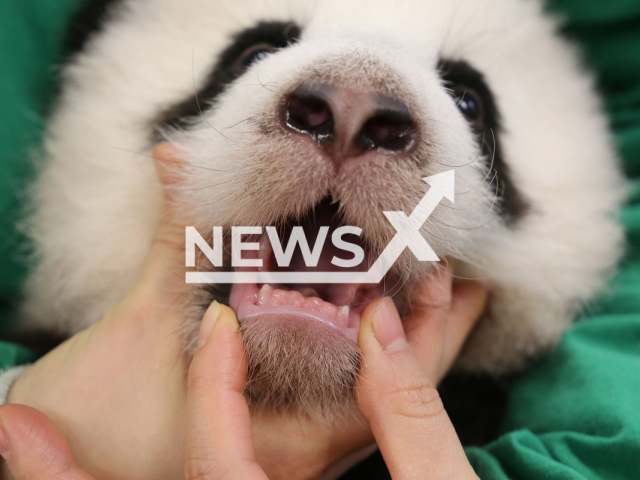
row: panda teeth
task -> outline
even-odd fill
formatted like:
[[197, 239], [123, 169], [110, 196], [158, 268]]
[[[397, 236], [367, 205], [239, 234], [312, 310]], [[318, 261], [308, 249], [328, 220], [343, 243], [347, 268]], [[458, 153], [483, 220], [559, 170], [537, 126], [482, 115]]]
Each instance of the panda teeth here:
[[274, 288], [270, 286], [271, 285], [265, 283], [261, 288], [258, 294], [258, 303], [262, 305], [265, 301], [271, 297], [271, 293], [273, 292]]

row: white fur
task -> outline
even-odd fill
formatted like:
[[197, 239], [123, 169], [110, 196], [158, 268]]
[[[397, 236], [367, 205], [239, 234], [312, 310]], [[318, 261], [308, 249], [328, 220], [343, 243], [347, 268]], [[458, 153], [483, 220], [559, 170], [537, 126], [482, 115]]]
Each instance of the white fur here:
[[[327, 188], [353, 204], [344, 215], [367, 226], [385, 241], [393, 233], [378, 213], [366, 209], [374, 190], [391, 209], [411, 210], [426, 188], [420, 177], [457, 167], [457, 203], [441, 205], [423, 231], [438, 254], [461, 259], [465, 275], [483, 278], [493, 287], [490, 311], [473, 334], [458, 363], [464, 369], [499, 373], [521, 367], [527, 358], [555, 344], [582, 304], [600, 290], [619, 257], [622, 233], [612, 217], [621, 199], [621, 176], [590, 76], [579, 67], [574, 48], [555, 35], [555, 22], [542, 14], [539, 3], [531, 0], [348, 0], [187, 0], [127, 0], [118, 15], [64, 73], [68, 83], [49, 126], [41, 176], [33, 187], [34, 211], [28, 224], [37, 248], [37, 265], [27, 286], [26, 327], [46, 326], [70, 333], [97, 321], [135, 283], [161, 210], [161, 190], [150, 158], [152, 122], [162, 111], [192, 95], [203, 82], [232, 34], [261, 20], [294, 20], [303, 27], [302, 41], [259, 62], [232, 85], [190, 130], [167, 133], [193, 164], [223, 170], [210, 176], [187, 168], [184, 202], [192, 210], [194, 223], [202, 230], [240, 220], [263, 222], [282, 214], [263, 202], [275, 195], [274, 205], [291, 211], [313, 205]], [[347, 179], [330, 179], [320, 166], [309, 180], [308, 164], [319, 165], [317, 157], [284, 138], [261, 139], [258, 127], [268, 125], [281, 94], [308, 78], [326, 78], [352, 87], [382, 89], [405, 100], [433, 145], [418, 152], [428, 162], [423, 170], [403, 165], [387, 179], [375, 165], [351, 191]], [[495, 213], [493, 190], [487, 189], [477, 141], [437, 77], [436, 66], [439, 57], [466, 60], [484, 74], [495, 96], [503, 124], [502, 147], [515, 185], [532, 206], [530, 213], [512, 228], [505, 227]], [[264, 166], [265, 157], [276, 163], [283, 176]], [[300, 196], [289, 202], [283, 193], [288, 188]], [[225, 181], [219, 188], [193, 189]], [[257, 181], [263, 189], [251, 195]]]

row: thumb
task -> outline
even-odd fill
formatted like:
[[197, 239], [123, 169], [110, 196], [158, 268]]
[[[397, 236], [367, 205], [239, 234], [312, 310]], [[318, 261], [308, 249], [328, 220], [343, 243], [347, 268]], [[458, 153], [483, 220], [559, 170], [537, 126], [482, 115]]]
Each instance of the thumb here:
[[152, 154], [162, 188], [162, 209], [157, 212], [158, 222], [152, 235], [148, 253], [136, 283], [122, 301], [104, 319], [103, 323], [118, 326], [124, 324], [134, 326], [151, 321], [157, 327], [159, 318], [167, 320], [166, 325], [175, 330], [174, 320], [177, 314], [189, 299], [185, 277], [186, 270], [184, 258], [185, 244], [185, 229], [186, 221], [175, 199], [178, 185], [180, 179], [181, 159], [179, 150], [165, 141], [154, 148]]
[[175, 200], [176, 187], [179, 181], [179, 174], [181, 162], [180, 151], [174, 146], [165, 142], [156, 146], [152, 152], [160, 182], [163, 188], [163, 205], [147, 258], [138, 284], [138, 288], [156, 293], [161, 292], [180, 292], [184, 287], [184, 250], [185, 228], [186, 222]]
[[356, 397], [361, 410], [368, 421], [393, 479], [426, 478], [439, 479], [477, 479], [441, 401], [436, 387], [414, 355], [406, 339], [401, 321], [393, 301], [387, 297], [371, 303], [363, 313], [359, 334], [359, 345], [364, 358], [362, 373], [356, 388]]
[[15, 480], [95, 480], [91, 476], [79, 468], [73, 457], [67, 441], [50, 419], [38, 410], [27, 406], [7, 404], [0, 406], [0, 453], [7, 462], [10, 473]]

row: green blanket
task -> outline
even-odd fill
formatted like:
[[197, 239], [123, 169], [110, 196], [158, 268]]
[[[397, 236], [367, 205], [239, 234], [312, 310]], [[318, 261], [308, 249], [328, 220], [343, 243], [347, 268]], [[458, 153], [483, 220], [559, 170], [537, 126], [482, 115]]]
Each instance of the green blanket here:
[[[567, 18], [566, 34], [583, 43], [587, 62], [598, 72], [602, 91], [633, 193], [621, 216], [627, 230], [629, 248], [621, 270], [610, 289], [566, 335], [557, 351], [516, 383], [510, 392], [507, 411], [500, 428], [500, 436], [484, 448], [468, 448], [468, 455], [481, 479], [640, 479], [640, 0], [555, 0], [548, 7]], [[23, 258], [28, 249], [14, 224], [20, 213], [20, 191], [31, 176], [30, 153], [38, 147], [43, 129], [42, 118], [55, 88], [53, 63], [59, 53], [66, 20], [83, 0], [0, 0], [0, 184], [0, 321], [7, 325], [25, 273]], [[0, 342], [0, 368], [28, 361], [30, 353], [18, 346]]]

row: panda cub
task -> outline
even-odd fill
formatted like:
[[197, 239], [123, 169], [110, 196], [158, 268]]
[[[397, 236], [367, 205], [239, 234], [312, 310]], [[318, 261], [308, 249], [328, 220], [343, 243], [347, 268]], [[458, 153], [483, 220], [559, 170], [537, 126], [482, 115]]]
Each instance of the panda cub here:
[[[621, 252], [622, 231], [612, 217], [622, 198], [622, 178], [591, 76], [580, 67], [575, 48], [556, 35], [557, 22], [543, 13], [542, 5], [533, 0], [313, 0], [104, 0], [90, 3], [72, 28], [60, 99], [49, 121], [41, 172], [31, 191], [33, 212], [27, 223], [37, 250], [23, 308], [25, 330], [47, 329], [70, 335], [100, 319], [136, 282], [161, 214], [163, 191], [148, 154], [165, 140], [178, 148], [183, 160], [175, 195], [186, 222], [205, 236], [215, 226], [224, 226], [225, 263], [216, 268], [201, 254], [198, 271], [241, 271], [227, 260], [231, 226], [274, 226], [285, 241], [300, 226], [311, 240], [326, 226], [332, 231], [347, 224], [361, 230], [351, 241], [364, 253], [364, 266], [372, 264], [396, 232], [383, 211], [411, 212], [430, 189], [422, 178], [454, 170], [456, 203], [443, 199], [419, 230], [439, 258], [454, 263], [457, 277], [479, 279], [491, 289], [490, 303], [455, 364], [457, 370], [501, 375], [523, 368], [530, 359], [552, 347], [586, 301], [602, 289]], [[380, 283], [191, 285], [194, 301], [184, 309], [185, 350], [193, 351], [205, 306], [216, 299], [237, 311], [251, 365], [247, 394], [257, 405], [331, 414], [350, 402], [360, 362], [354, 335], [363, 309], [378, 296], [391, 295], [403, 316], [411, 311], [411, 288], [433, 272], [433, 263], [419, 261], [407, 248]], [[330, 247], [319, 254], [317, 269], [337, 272]], [[283, 271], [306, 271], [298, 250]], [[275, 253], [266, 246], [258, 252], [267, 269]]]

